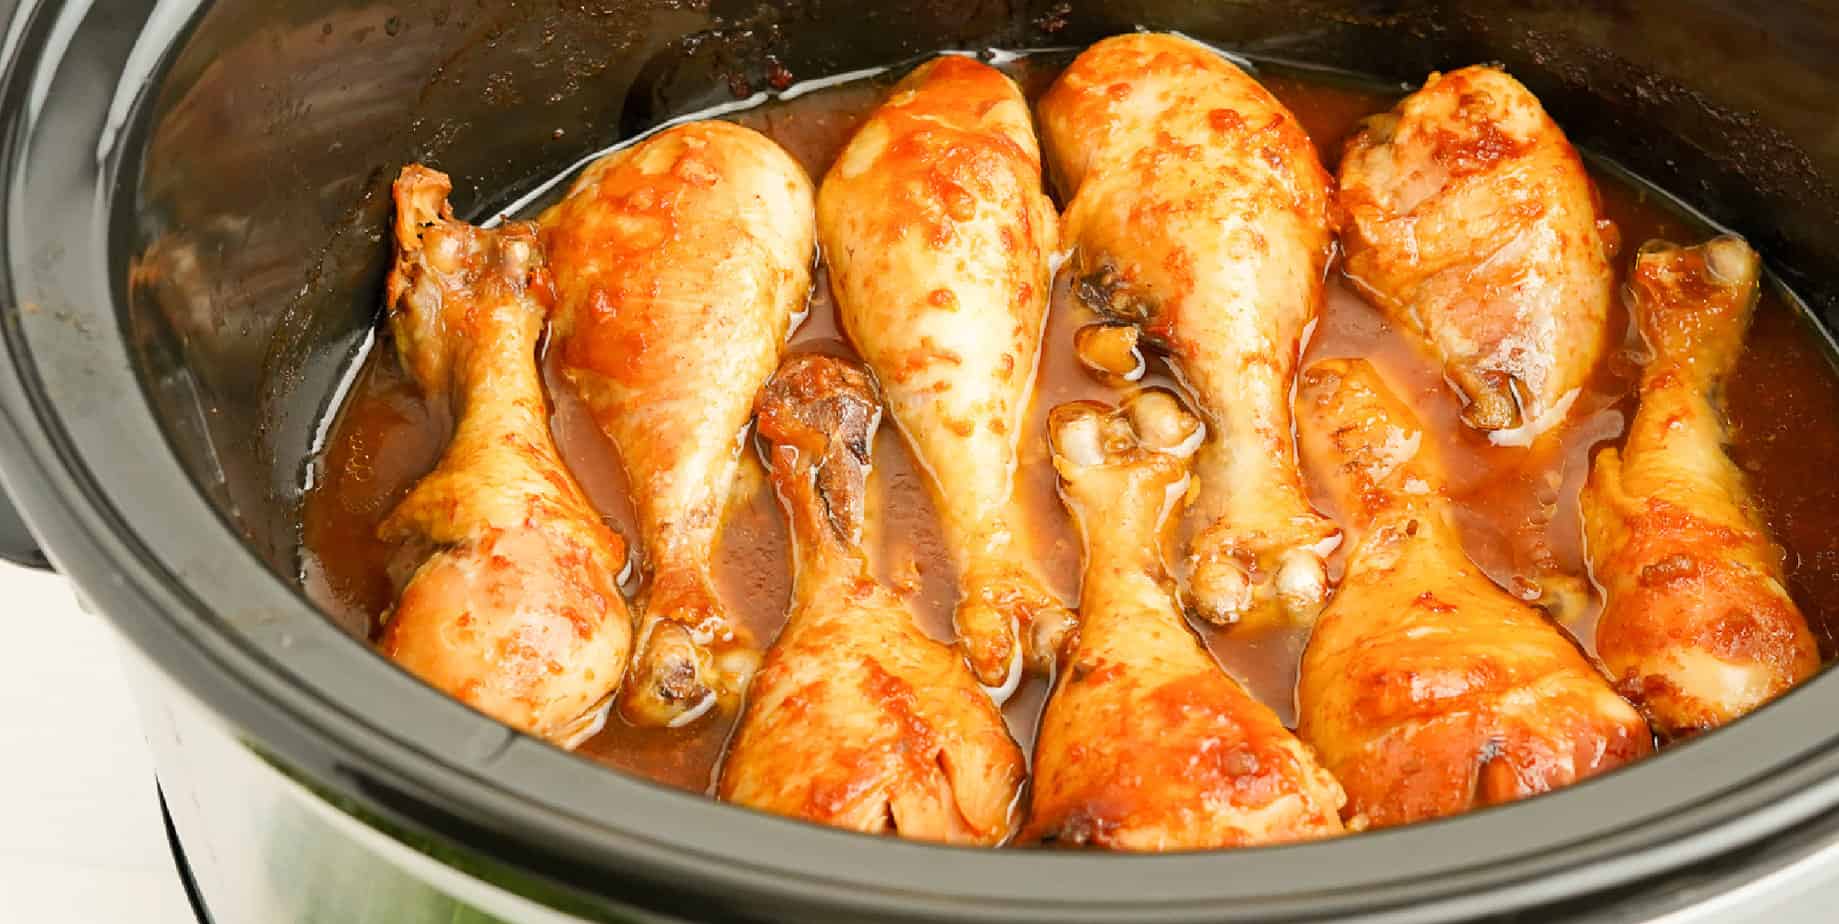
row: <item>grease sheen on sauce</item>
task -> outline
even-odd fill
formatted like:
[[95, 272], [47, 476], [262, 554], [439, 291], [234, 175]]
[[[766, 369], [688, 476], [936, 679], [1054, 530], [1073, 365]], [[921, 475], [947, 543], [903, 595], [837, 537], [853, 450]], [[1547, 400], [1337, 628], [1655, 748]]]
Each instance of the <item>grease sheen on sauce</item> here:
[[[1599, 600], [1588, 590], [1577, 500], [1591, 450], [1620, 438], [1642, 350], [1621, 305], [1610, 323], [1626, 333], [1575, 405], [1560, 439], [1535, 449], [1495, 447], [1457, 421], [1457, 403], [1434, 365], [1331, 270], [1324, 309], [1302, 362], [1337, 356], [1368, 357], [1415, 408], [1448, 471], [1467, 551], [1497, 583], [1531, 601], [1545, 591], [1553, 613], [1589, 651]], [[1839, 382], [1815, 335], [1785, 297], [1765, 293], [1743, 357], [1727, 391], [1736, 459], [1748, 474], [1775, 537], [1784, 545], [1790, 586], [1829, 658], [1839, 637], [1839, 497], [1827, 487], [1839, 465]], [[376, 525], [438, 458], [449, 424], [425, 405], [400, 369], [386, 335], [367, 358], [331, 430], [303, 511], [304, 580], [311, 597], [356, 635], [371, 632], [392, 598], [385, 567], [390, 550], [373, 537]], [[889, 421], [877, 437], [866, 540], [880, 578], [906, 597], [921, 625], [936, 638], [949, 639], [955, 576], [927, 485]], [[1051, 587], [1070, 602], [1078, 598], [1079, 541], [1058, 499], [1044, 434], [1046, 412], [1060, 402], [1085, 398], [1116, 401], [1120, 393], [1087, 377], [1072, 354], [1072, 334], [1093, 316], [1069, 296], [1064, 278], [1055, 285], [1034, 399], [1021, 440], [1017, 490], [1027, 517], [1024, 529]], [[781, 625], [790, 596], [789, 538], [758, 458], [750, 452], [733, 492], [716, 568], [723, 599], [760, 638], [770, 639]], [[818, 179], [891, 81], [875, 77], [818, 90], [727, 116], [775, 138]], [[578, 750], [591, 759], [685, 789], [709, 792], [730, 722], [706, 721], [687, 729], [639, 729], [615, 715], [605, 730]], [[543, 368], [553, 404], [552, 427], [563, 456], [609, 523], [639, 548], [617, 454], [548, 360]], [[1308, 130], [1332, 171], [1343, 139], [1361, 117], [1389, 108], [1399, 95], [1299, 71], [1260, 74]], [[1293, 725], [1296, 668], [1306, 637], [1301, 630], [1215, 630], [1200, 631], [1222, 664]], [[1655, 236], [1693, 244], [1715, 233], [1637, 183], [1594, 169], [1606, 213], [1627, 243], [1614, 265], [1621, 274], [1636, 245]], [[820, 268], [808, 317], [792, 337], [792, 347], [849, 354]], [[1028, 749], [1047, 684], [1031, 679], [1004, 707], [1013, 731]], [[1066, 56], [1016, 58], [1005, 65], [1032, 99], [1045, 89]], [[1158, 360], [1143, 384], [1176, 385]], [[625, 589], [636, 592], [641, 569], [634, 568]]]

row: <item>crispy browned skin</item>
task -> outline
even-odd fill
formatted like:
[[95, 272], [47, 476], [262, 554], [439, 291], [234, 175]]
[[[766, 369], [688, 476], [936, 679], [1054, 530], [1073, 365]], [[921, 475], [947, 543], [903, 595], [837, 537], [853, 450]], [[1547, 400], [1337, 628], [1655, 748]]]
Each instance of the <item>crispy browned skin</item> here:
[[1276, 716], [1221, 669], [1185, 621], [1162, 557], [1167, 523], [1187, 492], [1189, 459], [1204, 438], [1204, 427], [1164, 390], [1134, 394], [1121, 411], [1090, 401], [1057, 406], [1050, 416], [1050, 438], [1063, 498], [1079, 525], [1086, 552], [1078, 633], [1042, 719], [1035, 754], [1032, 807], [1024, 838], [1064, 844], [1147, 851], [1215, 848], [1300, 840], [1341, 833], [1342, 789]]
[[1432, 77], [1388, 114], [1373, 118], [1348, 143], [1339, 172], [1346, 273], [1383, 310], [1426, 342], [1465, 401], [1463, 420], [1503, 443], [1524, 443], [1559, 420], [1607, 347], [1606, 324], [1613, 291], [1609, 240], [1599, 227], [1596, 192], [1575, 150], [1529, 91], [1499, 69], [1479, 65]]
[[1029, 556], [1014, 495], [1017, 443], [1033, 384], [1051, 281], [1048, 260], [1056, 239], [1054, 210], [1041, 189], [1039, 154], [1025, 102], [1016, 86], [1000, 72], [970, 59], [948, 55], [927, 63], [902, 80], [855, 134], [824, 179], [818, 200], [818, 224], [840, 316], [848, 335], [882, 382], [895, 421], [928, 472], [959, 572], [960, 601], [954, 618], [961, 643], [980, 681], [994, 688], [1012, 688], [1025, 652], [1038, 668], [1050, 663], [1071, 616], [1043, 584]]
[[1322, 557], [1333, 545], [1337, 530], [1305, 499], [1292, 440], [1290, 396], [1301, 336], [1322, 305], [1324, 268], [1331, 248], [1327, 175], [1298, 120], [1258, 83], [1210, 48], [1174, 35], [1140, 34], [1106, 39], [1079, 55], [1042, 99], [1038, 109], [1054, 179], [1067, 199], [1061, 239], [1074, 250], [1075, 293], [1093, 308], [1139, 324], [1149, 341], [1165, 350], [1211, 422], [1212, 435], [1197, 460], [1199, 511], [1210, 525], [1190, 542], [1190, 598], [1201, 616], [1220, 623], [1279, 615], [1307, 621], [1320, 609], [1327, 587]]
[[621, 706], [627, 717], [644, 724], [683, 724], [720, 702], [733, 706], [756, 659], [755, 642], [731, 620], [711, 581], [715, 545], [754, 399], [780, 358], [791, 325], [807, 304], [814, 245], [812, 189], [803, 169], [772, 141], [751, 130], [723, 122], [697, 122], [671, 128], [596, 162], [578, 179], [568, 197], [541, 217], [543, 237], [560, 296], [554, 330], [564, 371], [620, 454], [631, 487], [650, 579], [641, 603], [640, 650]]
[[1011, 833], [1026, 766], [996, 707], [955, 650], [924, 635], [898, 597], [874, 579], [860, 544], [865, 488], [881, 403], [867, 372], [853, 363], [829, 356], [792, 355], [760, 397], [758, 431], [770, 446], [771, 478], [792, 526], [795, 543], [795, 586], [790, 616], [749, 688], [748, 703], [721, 774], [720, 797], [755, 808], [842, 828], [920, 839], [983, 845], [999, 843]]
[[1771, 540], [1741, 471], [1725, 453], [1726, 425], [1717, 394], [1738, 359], [1756, 299], [1761, 259], [1739, 237], [1725, 236], [1693, 249], [1652, 241], [1636, 257], [1631, 285], [1637, 322], [1653, 355], [1642, 374], [1639, 405], [1623, 449], [1599, 453], [1582, 499], [1592, 572], [1605, 590], [1606, 602], [1596, 635], [1599, 653], [1623, 692], [1638, 701], [1659, 729], [1670, 736], [1708, 729], [1740, 717], [1817, 671], [1819, 655], [1804, 618], [1785, 589], [1781, 553]]
[[1299, 439], [1306, 462], [1327, 476], [1339, 513], [1355, 542], [1341, 586], [1316, 625], [1303, 659], [1299, 687], [1300, 731], [1347, 790], [1349, 819], [1385, 826], [1451, 814], [1548, 791], [1646, 755], [1653, 747], [1649, 727], [1546, 616], [1497, 587], [1463, 554], [1441, 470], [1410, 411], [1391, 394], [1370, 365], [1358, 359], [1317, 362], [1303, 374], [1298, 399]]
[[552, 439], [535, 355], [552, 296], [533, 225], [518, 221], [487, 231], [454, 220], [446, 199], [452, 187], [445, 174], [410, 164], [395, 182], [395, 265], [388, 281], [389, 322], [403, 364], [428, 397], [452, 409], [455, 431], [439, 463], [379, 527], [379, 536], [403, 549], [396, 571], [406, 578], [380, 641], [381, 650], [406, 669], [475, 708], [526, 732], [569, 745], [597, 727], [626, 667], [631, 639], [630, 617], [616, 584], [626, 556], [624, 543], [603, 524], [563, 464]]

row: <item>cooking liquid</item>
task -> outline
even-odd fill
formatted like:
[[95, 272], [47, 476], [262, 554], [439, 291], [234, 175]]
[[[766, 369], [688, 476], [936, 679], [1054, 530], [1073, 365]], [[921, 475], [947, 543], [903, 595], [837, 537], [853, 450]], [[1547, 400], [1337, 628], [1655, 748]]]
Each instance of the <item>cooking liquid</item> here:
[[[1600, 602], [1588, 589], [1577, 498], [1592, 449], [1618, 439], [1632, 408], [1642, 346], [1619, 303], [1610, 328], [1628, 331], [1575, 403], [1566, 425], [1535, 449], [1498, 447], [1458, 421], [1459, 404], [1428, 357], [1330, 270], [1326, 302], [1301, 364], [1342, 355], [1368, 358], [1414, 408], [1445, 465], [1467, 552], [1498, 584], [1527, 601], [1540, 601], [1590, 651]], [[1746, 470], [1776, 538], [1786, 547], [1790, 589], [1831, 658], [1839, 612], [1839, 494], [1828, 487], [1839, 466], [1839, 380], [1814, 331], [1782, 292], [1765, 290], [1743, 359], [1727, 389], [1737, 460]], [[304, 583], [311, 598], [353, 632], [373, 634], [393, 595], [385, 567], [391, 550], [375, 539], [375, 527], [436, 462], [450, 426], [423, 403], [385, 335], [365, 359], [318, 459], [304, 509]], [[1069, 602], [1078, 599], [1079, 539], [1058, 498], [1044, 431], [1048, 409], [1071, 399], [1119, 400], [1121, 393], [1088, 377], [1073, 355], [1072, 334], [1096, 317], [1070, 296], [1065, 277], [1054, 288], [1032, 409], [1021, 440], [1016, 489], [1028, 518], [1023, 526], [1050, 586]], [[865, 539], [878, 576], [907, 599], [920, 625], [941, 641], [950, 639], [955, 573], [922, 472], [889, 421], [878, 433]], [[749, 452], [736, 482], [719, 551], [718, 582], [729, 611], [764, 641], [783, 624], [791, 589], [788, 533], [757, 455]], [[788, 96], [723, 116], [774, 137], [819, 180], [860, 120], [878, 103], [892, 79], [882, 75]], [[707, 793], [733, 718], [703, 721], [685, 729], [645, 729], [626, 724], [615, 711], [605, 730], [577, 750], [590, 759], [678, 787]], [[617, 453], [547, 356], [543, 368], [554, 407], [552, 427], [563, 456], [605, 518], [643, 557]], [[1258, 74], [1308, 129], [1332, 172], [1343, 141], [1360, 118], [1389, 108], [1404, 91], [1382, 91], [1332, 75], [1263, 66]], [[1307, 630], [1196, 627], [1225, 668], [1293, 726], [1296, 676]], [[1596, 169], [1605, 214], [1619, 227], [1625, 256], [1653, 236], [1694, 244], [1717, 232], [1630, 177]], [[853, 355], [839, 327], [826, 279], [820, 268], [806, 322], [793, 334], [792, 347]], [[1031, 678], [1003, 710], [1017, 739], [1029, 751], [1048, 684]], [[1002, 59], [1032, 99], [1043, 91], [1069, 56], [1055, 53]], [[1141, 385], [1178, 386], [1158, 359]], [[516, 214], [530, 218], [567, 187], [559, 182], [543, 201], [523, 204]], [[1199, 525], [1183, 521], [1170, 560]], [[1304, 472], [1317, 503], [1332, 515], [1312, 473]], [[644, 569], [634, 568], [625, 590], [635, 596]], [[1331, 576], [1339, 576], [1345, 547], [1330, 560]]]

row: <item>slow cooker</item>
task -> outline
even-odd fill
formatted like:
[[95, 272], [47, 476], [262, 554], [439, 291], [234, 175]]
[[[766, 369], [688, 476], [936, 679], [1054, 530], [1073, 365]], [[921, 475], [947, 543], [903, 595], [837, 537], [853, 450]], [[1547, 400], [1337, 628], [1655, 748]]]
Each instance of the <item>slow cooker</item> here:
[[[23, 0], [6, 20], [0, 154], [6, 209], [0, 304], [0, 477], [50, 559], [130, 641], [140, 710], [201, 904], [223, 922], [846, 920], [911, 921], [1623, 921], [1721, 916], [1831, 860], [1839, 828], [1839, 675], [1822, 675], [1751, 717], [1622, 771], [1510, 807], [1318, 844], [1164, 856], [952, 849], [839, 833], [732, 808], [601, 768], [473, 713], [400, 671], [320, 614], [299, 589], [302, 477], [335, 397], [372, 336], [387, 253], [388, 181], [402, 162], [430, 159], [462, 181], [454, 201], [464, 215], [483, 219], [585, 155], [672, 117], [767, 89], [785, 72], [804, 80], [908, 60], [936, 50], [1076, 46], [1131, 28], [1175, 29], [1243, 53], [1415, 82], [1435, 69], [1498, 60], [1534, 90], [1577, 143], [1676, 193], [1753, 241], [1826, 331], [1839, 321], [1839, 122], [1839, 2], [1575, 2], [904, 0], [530, 0], [526, 2], [135, 0], [102, 3]], [[30, 559], [36, 546], [3, 519], [9, 556]]]

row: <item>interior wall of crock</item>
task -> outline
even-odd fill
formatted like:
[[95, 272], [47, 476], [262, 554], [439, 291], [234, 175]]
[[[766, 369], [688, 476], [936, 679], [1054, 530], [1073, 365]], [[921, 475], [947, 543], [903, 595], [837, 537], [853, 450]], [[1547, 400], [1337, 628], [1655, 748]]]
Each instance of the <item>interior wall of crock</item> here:
[[939, 48], [1075, 46], [1135, 26], [1177, 29], [1243, 52], [1415, 83], [1432, 69], [1499, 60], [1537, 92], [1576, 141], [1685, 196], [1715, 219], [1749, 235], [1782, 274], [1830, 318], [1839, 306], [1839, 239], [1828, 230], [1839, 199], [1827, 177], [1839, 176], [1839, 139], [1825, 108], [1839, 81], [1839, 61], [1819, 51], [1839, 43], [1839, 3], [1572, 3], [1222, 2], [1013, 0], [864, 3], [857, 0], [543, 2], [512, 7], [423, 0], [384, 3], [221, 0], [203, 9], [138, 120], [141, 144], [119, 183], [115, 260], [127, 286], [124, 326], [165, 432], [203, 491], [279, 575], [299, 576], [299, 504], [318, 434], [375, 329], [387, 256], [388, 182], [402, 163], [425, 160], [460, 180], [453, 200], [465, 217], [480, 218], [587, 155], [671, 117], [766, 90], [786, 72], [799, 80], [899, 62]]

